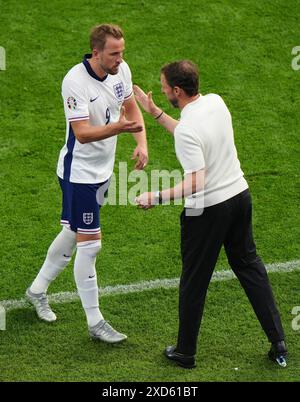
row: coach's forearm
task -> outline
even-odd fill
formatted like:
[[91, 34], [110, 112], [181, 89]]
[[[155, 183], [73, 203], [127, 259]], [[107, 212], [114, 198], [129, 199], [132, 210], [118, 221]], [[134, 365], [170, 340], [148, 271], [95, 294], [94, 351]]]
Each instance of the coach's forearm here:
[[189, 197], [191, 195], [203, 190], [204, 188], [204, 170], [200, 170], [187, 175], [186, 176], [183, 181], [182, 181], [172, 188], [166, 189], [161, 191], [162, 202]]
[[188, 196], [193, 193], [192, 192], [185, 182], [185, 180], [181, 181], [183, 182], [178, 183], [175, 187], [167, 189], [166, 189], [162, 191], [161, 190], [162, 202], [172, 201], [170, 200], [180, 199], [184, 197], [185, 192], [186, 190], [186, 196]]
[[154, 112], [156, 113], [151, 113], [152, 115], [160, 125], [161, 125], [168, 131], [173, 135], [174, 133], [174, 131], [179, 122], [179, 121], [173, 118], [164, 112], [160, 109], [158, 109]]

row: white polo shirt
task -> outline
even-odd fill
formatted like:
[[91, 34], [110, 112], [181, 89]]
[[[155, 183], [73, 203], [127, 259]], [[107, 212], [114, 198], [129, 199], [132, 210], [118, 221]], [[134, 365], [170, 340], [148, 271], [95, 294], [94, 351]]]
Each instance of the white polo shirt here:
[[94, 73], [87, 59], [92, 55], [85, 55], [83, 62], [74, 66], [67, 74], [64, 79], [62, 85], [62, 94], [66, 119], [66, 137], [65, 144], [60, 152], [57, 168], [57, 173], [59, 177], [65, 180], [76, 183], [89, 183], [91, 184], [105, 182], [112, 174], [114, 165], [117, 135], [103, 140], [82, 144], [77, 140], [71, 126], [72, 121], [86, 120], [89, 119], [89, 123], [94, 126], [117, 122], [120, 115], [120, 109], [124, 100], [130, 98], [133, 92], [132, 87], [131, 72], [126, 62], [122, 62], [116, 75], [108, 75], [102, 80]]
[[185, 199], [185, 207], [190, 208], [200, 208], [197, 205], [197, 199], [204, 195], [204, 202], [203, 207], [208, 207], [222, 202], [238, 194], [248, 188], [248, 186], [241, 168], [234, 142], [234, 138], [231, 115], [223, 100], [219, 95], [213, 94], [209, 94], [204, 96], [202, 95], [197, 99], [184, 107], [181, 112], [181, 119], [174, 132], [176, 155], [186, 174], [205, 169], [205, 181], [204, 194], [199, 193]]

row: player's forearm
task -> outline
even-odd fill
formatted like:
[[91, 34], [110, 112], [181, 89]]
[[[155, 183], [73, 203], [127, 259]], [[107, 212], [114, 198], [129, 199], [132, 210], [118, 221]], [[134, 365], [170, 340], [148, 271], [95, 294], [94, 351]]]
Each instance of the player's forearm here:
[[82, 144], [98, 141], [117, 135], [120, 133], [119, 123], [113, 123], [103, 126], [93, 126], [87, 125], [84, 127], [82, 127], [74, 129], [74, 133], [76, 137], [77, 140]]
[[145, 126], [143, 116], [139, 108], [138, 107], [134, 108], [133, 108], [128, 111], [126, 111], [126, 115], [127, 119], [134, 121], [135, 121], [143, 127], [142, 131], [138, 133], [132, 133], [132, 134], [135, 139], [136, 143], [140, 146], [147, 148], [147, 142]]

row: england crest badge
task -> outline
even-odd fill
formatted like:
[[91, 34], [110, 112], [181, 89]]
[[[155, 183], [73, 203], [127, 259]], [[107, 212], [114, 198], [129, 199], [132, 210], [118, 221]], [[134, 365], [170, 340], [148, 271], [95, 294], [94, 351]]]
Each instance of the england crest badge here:
[[113, 87], [115, 95], [118, 100], [122, 100], [124, 96], [124, 87], [123, 82], [118, 82], [120, 83], [115, 84]]
[[83, 221], [86, 225], [90, 225], [93, 221], [93, 213], [91, 212], [87, 213], [83, 213]]

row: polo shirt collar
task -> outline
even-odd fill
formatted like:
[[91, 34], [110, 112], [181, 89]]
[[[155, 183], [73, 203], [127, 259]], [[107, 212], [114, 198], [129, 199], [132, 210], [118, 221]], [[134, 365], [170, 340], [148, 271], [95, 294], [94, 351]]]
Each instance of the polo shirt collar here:
[[185, 105], [184, 107], [181, 111], [181, 116], [188, 111], [190, 107], [197, 103], [202, 102], [203, 96], [204, 95], [199, 94], [200, 96], [198, 98], [191, 102]]

